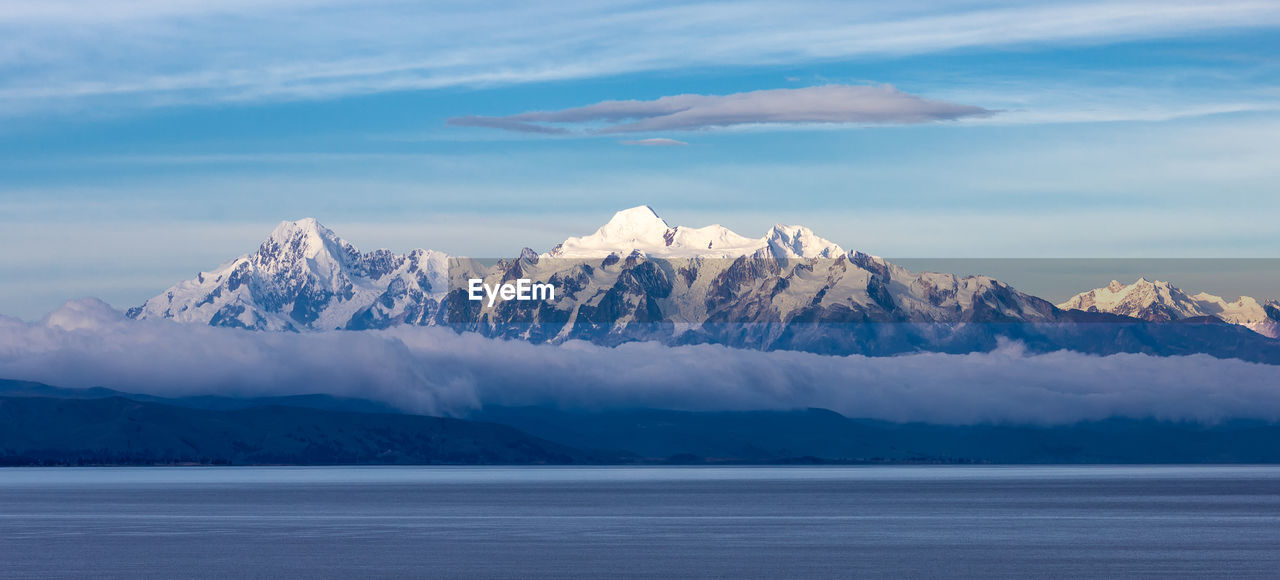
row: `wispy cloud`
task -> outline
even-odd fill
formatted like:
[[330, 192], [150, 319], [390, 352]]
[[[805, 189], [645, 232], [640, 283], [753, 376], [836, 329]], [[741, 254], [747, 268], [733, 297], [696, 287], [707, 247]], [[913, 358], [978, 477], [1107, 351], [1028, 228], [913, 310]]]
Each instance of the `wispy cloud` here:
[[569, 132], [563, 128], [536, 124], [508, 117], [463, 116], [449, 119], [448, 124], [454, 126], [491, 128], [523, 133], [550, 134], [564, 134]]
[[[540, 111], [500, 117], [463, 117], [450, 119], [449, 124], [487, 127], [526, 132], [564, 132], [562, 125], [578, 126], [587, 132], [603, 134], [700, 129], [761, 124], [914, 124], [992, 115], [996, 112], [981, 107], [927, 99], [901, 91], [889, 85], [828, 85], [808, 88], [762, 90], [722, 95], [686, 94], [662, 97], [654, 100], [605, 101], [591, 105], [554, 111]], [[634, 142], [630, 144], [659, 144], [655, 142]]]
[[409, 4], [390, 1], [359, 4], [276, 0], [265, 2], [122, 2], [85, 4], [68, 0], [18, 1], [0, 8], [0, 111], [13, 112], [99, 103], [116, 107], [323, 98], [390, 91], [580, 79], [639, 72], [710, 66], [771, 65], [1016, 45], [1088, 45], [1280, 25], [1280, 5], [1270, 1], [1235, 0], [1213, 3], [1154, 1], [1012, 4], [1002, 2], [914, 4], [908, 10], [898, 5], [746, 2], [727, 8], [718, 2], [514, 4], [496, 2]]
[[620, 144], [630, 146], [660, 147], [677, 146], [688, 146], [687, 142], [677, 140], [669, 138], [646, 138], [648, 139], [628, 140], [623, 140], [619, 141]]

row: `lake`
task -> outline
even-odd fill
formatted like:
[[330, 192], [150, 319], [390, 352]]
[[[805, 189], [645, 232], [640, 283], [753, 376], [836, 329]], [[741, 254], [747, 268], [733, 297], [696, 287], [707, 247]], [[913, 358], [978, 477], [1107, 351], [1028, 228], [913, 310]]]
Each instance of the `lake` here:
[[561, 578], [566, 577], [847, 577], [852, 575], [1025, 577], [1169, 575], [1274, 577], [1280, 566], [1280, 466], [1217, 467], [1028, 467], [898, 466], [892, 467], [373, 467], [0, 468], [0, 577], [401, 577], [405, 576]]

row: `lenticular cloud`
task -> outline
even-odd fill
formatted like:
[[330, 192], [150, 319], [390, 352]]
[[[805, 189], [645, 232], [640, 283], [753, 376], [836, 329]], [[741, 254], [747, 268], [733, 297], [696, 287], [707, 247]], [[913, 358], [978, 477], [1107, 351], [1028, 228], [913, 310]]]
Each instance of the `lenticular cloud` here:
[[609, 348], [578, 342], [550, 346], [492, 339], [440, 328], [401, 327], [383, 331], [338, 331], [300, 334], [245, 331], [156, 321], [131, 321], [96, 300], [75, 301], [36, 324], [0, 317], [0, 377], [75, 387], [100, 386], [164, 396], [203, 394], [250, 396], [319, 393], [379, 400], [416, 413], [458, 415], [482, 405], [549, 405], [565, 408], [649, 407], [688, 410], [745, 410], [823, 407], [854, 417], [953, 424], [992, 422], [1054, 424], [1117, 417], [1213, 422], [1233, 418], [1280, 420], [1280, 367], [1199, 355], [1170, 357], [1130, 354], [1099, 356], [1064, 351], [1030, 355], [1015, 343], [1006, 343], [993, 352], [968, 354], [917, 354], [893, 357], [827, 356], [796, 352], [758, 352], [708, 345], [670, 347], [654, 343], [635, 343]]
[[[846, 124], [915, 124], [990, 116], [996, 112], [981, 107], [929, 99], [901, 91], [890, 85], [827, 85], [806, 88], [761, 90], [721, 95], [686, 94], [667, 96], [652, 100], [613, 100], [580, 107], [551, 111], [533, 111], [504, 117], [470, 116], [450, 118], [448, 123], [455, 126], [481, 127], [531, 133], [567, 133], [565, 126], [575, 126], [603, 134], [661, 131], [685, 131], [738, 125], [827, 123]], [[628, 144], [643, 144], [637, 140]]]

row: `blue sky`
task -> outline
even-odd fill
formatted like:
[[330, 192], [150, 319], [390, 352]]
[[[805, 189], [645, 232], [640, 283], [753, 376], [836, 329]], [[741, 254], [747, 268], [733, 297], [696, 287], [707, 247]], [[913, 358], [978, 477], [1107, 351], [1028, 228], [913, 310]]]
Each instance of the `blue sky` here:
[[[591, 7], [493, 3], [312, 2], [307, 0], [74, 2], [16, 0], [0, 6], [0, 294], [0, 313], [34, 319], [67, 299], [93, 294], [124, 308], [255, 246], [279, 220], [314, 216], [363, 249], [425, 247], [474, 256], [510, 255], [526, 244], [542, 251], [566, 237], [590, 232], [618, 209], [648, 203], [671, 222], [698, 226], [716, 222], [755, 236], [776, 222], [806, 224], [841, 245], [891, 257], [1280, 257], [1280, 58], [1280, 5], [1273, 2], [925, 3], [590, 3]], [[605, 117], [565, 123], [583, 110], [653, 108], [675, 100], [681, 114], [638, 117], [657, 129], [622, 133]], [[533, 124], [555, 134], [493, 128], [527, 121], [532, 111], [548, 112]], [[623, 145], [648, 139], [679, 140], [678, 146]], [[460, 126], [463, 118], [483, 118], [488, 126]]]

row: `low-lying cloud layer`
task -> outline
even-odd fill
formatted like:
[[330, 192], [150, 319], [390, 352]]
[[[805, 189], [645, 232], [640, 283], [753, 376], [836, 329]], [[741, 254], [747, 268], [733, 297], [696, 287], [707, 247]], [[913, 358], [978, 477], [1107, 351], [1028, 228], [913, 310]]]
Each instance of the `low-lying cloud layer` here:
[[165, 396], [212, 394], [246, 396], [321, 393], [383, 401], [416, 413], [462, 414], [481, 405], [550, 405], [566, 408], [650, 407], [689, 410], [736, 410], [823, 407], [854, 417], [956, 424], [991, 422], [1058, 424], [1111, 417], [1212, 421], [1233, 418], [1280, 420], [1280, 367], [1198, 355], [1166, 358], [1137, 354], [1097, 356], [1068, 352], [1033, 355], [1010, 343], [993, 352], [963, 355], [927, 354], [881, 358], [738, 350], [710, 345], [668, 347], [653, 343], [626, 344], [612, 349], [578, 342], [555, 346], [496, 340], [439, 328], [399, 328], [383, 331], [296, 334], [251, 332], [155, 321], [129, 321], [99, 301], [74, 302], [38, 324], [0, 317], [0, 377], [75, 387], [101, 386]]
[[889, 85], [828, 85], [807, 88], [762, 90], [722, 95], [681, 94], [652, 100], [605, 101], [591, 105], [554, 111], [537, 111], [502, 117], [480, 116], [455, 117], [448, 120], [449, 125], [493, 128], [526, 133], [571, 133], [570, 126], [589, 133], [606, 134], [681, 130], [685, 131], [753, 124], [913, 124], [988, 116], [995, 112], [981, 107], [928, 99], [901, 91]]

